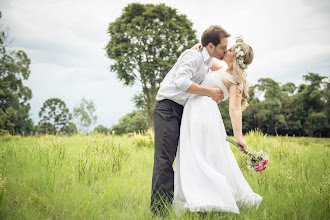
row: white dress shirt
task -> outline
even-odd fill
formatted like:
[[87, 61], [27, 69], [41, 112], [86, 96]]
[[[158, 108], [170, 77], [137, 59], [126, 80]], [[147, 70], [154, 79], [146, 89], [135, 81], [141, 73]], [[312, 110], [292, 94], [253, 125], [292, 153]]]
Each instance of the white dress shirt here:
[[175, 64], [163, 80], [161, 84], [158, 92], [156, 98], [157, 101], [160, 101], [164, 99], [168, 99], [173, 101], [183, 106], [190, 94], [185, 92], [192, 84], [192, 82], [200, 84], [204, 77], [209, 71], [212, 64], [212, 59], [209, 54], [205, 47], [202, 51], [197, 51], [189, 49], [185, 50], [180, 56]]

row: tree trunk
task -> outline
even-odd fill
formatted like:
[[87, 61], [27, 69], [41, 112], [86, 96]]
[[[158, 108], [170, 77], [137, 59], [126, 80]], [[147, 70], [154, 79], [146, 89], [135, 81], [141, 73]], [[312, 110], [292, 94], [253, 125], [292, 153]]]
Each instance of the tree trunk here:
[[153, 109], [154, 105], [153, 104], [153, 100], [151, 100], [149, 93], [147, 96], [147, 101], [146, 99], [147, 103], [148, 118], [149, 128], [150, 128], [154, 129], [153, 116]]
[[156, 99], [155, 101], [156, 93], [156, 88], [155, 81], [153, 81], [153, 83], [151, 85], [151, 101], [150, 99], [151, 103], [150, 105], [151, 111], [150, 118], [148, 118], [152, 121], [149, 123], [149, 127], [153, 130], [154, 130], [154, 125], [153, 116], [154, 118], [153, 112], [153, 108], [154, 110]]
[[149, 115], [149, 120], [148, 118], [149, 122], [149, 129], [150, 127], [153, 131], [154, 129], [153, 114], [153, 109], [151, 109], [151, 111]]

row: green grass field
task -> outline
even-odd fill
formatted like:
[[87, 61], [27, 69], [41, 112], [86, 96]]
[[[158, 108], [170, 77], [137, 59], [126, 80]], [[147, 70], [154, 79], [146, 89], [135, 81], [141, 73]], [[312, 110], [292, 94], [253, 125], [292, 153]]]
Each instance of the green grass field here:
[[[153, 217], [149, 210], [153, 161], [153, 145], [152, 134], [138, 135], [132, 138], [126, 137], [97, 135], [65, 137], [47, 136], [38, 138], [4, 137], [0, 138], [0, 219], [163, 219], [159, 217]], [[264, 198], [258, 210], [251, 210], [241, 207], [240, 214], [211, 212], [207, 213], [187, 213], [178, 217], [171, 211], [165, 219], [330, 219], [330, 180], [329, 153], [330, 139], [290, 137], [273, 137], [265, 136], [257, 132], [252, 132], [244, 136], [250, 150], [265, 149], [266, 144], [270, 150], [270, 162], [267, 169], [261, 173], [253, 173], [246, 168], [247, 157], [232, 146], [233, 151], [245, 177], [254, 191]]]

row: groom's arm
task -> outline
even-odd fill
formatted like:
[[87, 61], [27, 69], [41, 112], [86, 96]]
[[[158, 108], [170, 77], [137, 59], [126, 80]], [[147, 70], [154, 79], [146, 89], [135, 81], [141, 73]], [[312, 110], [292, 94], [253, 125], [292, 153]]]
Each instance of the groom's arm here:
[[223, 99], [223, 92], [221, 89], [215, 88], [208, 88], [197, 84], [191, 81], [191, 79], [203, 64], [204, 61], [200, 54], [196, 51], [192, 50], [187, 50], [182, 58], [181, 62], [180, 63], [176, 72], [177, 72], [175, 80], [175, 84], [178, 89], [184, 92], [193, 93], [191, 94], [205, 95], [211, 97], [213, 100], [217, 102], [217, 103]]
[[221, 89], [217, 88], [210, 88], [199, 85], [193, 82], [192, 82], [191, 86], [186, 90], [186, 92], [199, 95], [203, 95], [211, 97], [215, 102], [219, 103], [223, 98], [223, 92]]

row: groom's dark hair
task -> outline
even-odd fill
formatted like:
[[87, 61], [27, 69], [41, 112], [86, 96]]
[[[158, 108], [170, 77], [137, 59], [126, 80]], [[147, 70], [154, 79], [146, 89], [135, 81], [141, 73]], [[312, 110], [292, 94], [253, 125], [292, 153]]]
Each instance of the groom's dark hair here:
[[209, 43], [213, 43], [214, 46], [216, 46], [221, 43], [221, 39], [223, 38], [227, 38], [231, 36], [227, 31], [220, 26], [218, 25], [212, 25], [204, 31], [201, 38], [201, 42], [204, 47], [208, 45]]

